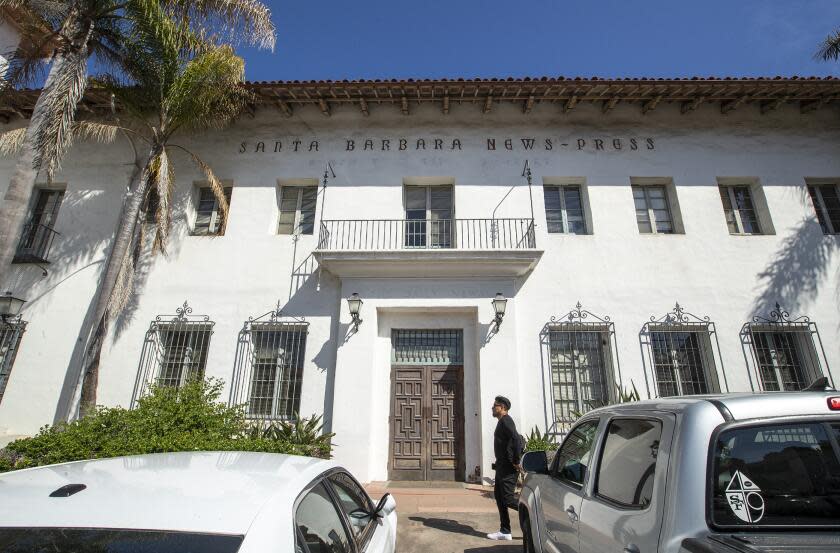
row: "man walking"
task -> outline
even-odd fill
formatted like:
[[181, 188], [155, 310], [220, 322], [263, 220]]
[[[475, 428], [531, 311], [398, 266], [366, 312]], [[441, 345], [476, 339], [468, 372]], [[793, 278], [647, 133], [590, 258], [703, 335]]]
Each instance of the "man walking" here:
[[514, 495], [520, 467], [520, 459], [519, 436], [514, 422], [508, 413], [511, 406], [510, 400], [503, 396], [497, 396], [494, 401], [492, 409], [493, 415], [498, 421], [494, 434], [494, 451], [496, 460], [493, 466], [495, 473], [495, 479], [494, 494], [499, 512], [500, 520], [500, 531], [486, 535], [491, 540], [512, 540], [510, 515], [508, 509], [519, 510]]

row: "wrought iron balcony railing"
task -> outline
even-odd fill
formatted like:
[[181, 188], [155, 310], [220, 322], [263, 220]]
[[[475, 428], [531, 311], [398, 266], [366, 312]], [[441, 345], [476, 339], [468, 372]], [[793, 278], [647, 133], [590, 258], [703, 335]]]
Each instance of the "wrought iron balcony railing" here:
[[60, 233], [49, 227], [44, 225], [30, 222], [24, 226], [21, 238], [13, 261], [19, 263], [49, 263], [49, 253], [54, 240]]
[[400, 219], [378, 220], [325, 220], [321, 222], [317, 249], [332, 251], [369, 251], [447, 249], [478, 250], [516, 250], [536, 248], [533, 218], [505, 218], [501, 219]]

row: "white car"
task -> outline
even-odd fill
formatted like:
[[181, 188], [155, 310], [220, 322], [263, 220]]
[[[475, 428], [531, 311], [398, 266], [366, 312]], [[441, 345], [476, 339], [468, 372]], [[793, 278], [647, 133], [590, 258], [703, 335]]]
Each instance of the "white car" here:
[[4, 553], [42, 552], [61, 553], [286, 553], [394, 553], [396, 537], [396, 502], [388, 493], [376, 505], [346, 469], [330, 461], [306, 457], [252, 452], [186, 452], [135, 456], [75, 462], [10, 472], [0, 475], [0, 550]]

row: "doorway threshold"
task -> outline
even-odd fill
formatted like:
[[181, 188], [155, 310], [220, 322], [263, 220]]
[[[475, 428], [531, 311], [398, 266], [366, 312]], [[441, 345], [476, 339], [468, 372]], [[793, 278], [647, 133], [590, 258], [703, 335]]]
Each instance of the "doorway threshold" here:
[[461, 489], [465, 488], [465, 483], [452, 481], [421, 481], [399, 480], [393, 480], [385, 482], [385, 486], [389, 488], [448, 488]]

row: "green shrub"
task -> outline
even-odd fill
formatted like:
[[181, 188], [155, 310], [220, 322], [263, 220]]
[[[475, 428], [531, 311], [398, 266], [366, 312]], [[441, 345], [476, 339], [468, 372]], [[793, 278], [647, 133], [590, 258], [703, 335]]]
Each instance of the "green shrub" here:
[[224, 382], [216, 379], [189, 381], [179, 389], [168, 387], [153, 387], [148, 395], [139, 400], [136, 409], [98, 407], [92, 414], [71, 423], [43, 427], [36, 436], [11, 442], [0, 454], [0, 472], [9, 470], [78, 460], [163, 452], [190, 451], [253, 451], [294, 454], [330, 458], [332, 434], [322, 434], [320, 417], [273, 425], [283, 430], [274, 432], [255, 432], [255, 427], [246, 420], [244, 406], [229, 406], [219, 401]]
[[540, 432], [539, 428], [535, 426], [528, 437], [526, 443], [526, 452], [533, 451], [554, 451], [558, 446], [558, 444], [551, 435], [547, 433], [543, 434]]

